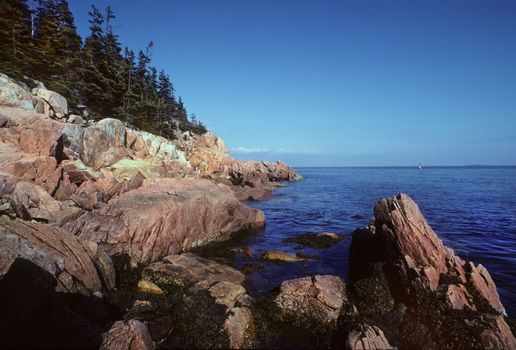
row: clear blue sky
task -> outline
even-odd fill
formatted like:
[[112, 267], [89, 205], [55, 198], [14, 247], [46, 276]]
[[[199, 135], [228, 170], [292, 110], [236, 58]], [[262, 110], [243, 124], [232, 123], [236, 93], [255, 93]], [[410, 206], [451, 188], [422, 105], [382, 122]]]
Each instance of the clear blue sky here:
[[[117, 16], [115, 28], [123, 44], [135, 49], [143, 48], [152, 39], [155, 43], [153, 63], [170, 74], [178, 94], [183, 97], [189, 112], [198, 115], [210, 129], [222, 137], [237, 158], [258, 159], [282, 159], [296, 166], [413, 165], [421, 162], [428, 165], [454, 165], [483, 164], [516, 165], [516, 0], [421, 1], [369, 0], [341, 1], [260, 0], [152, 1], [103, 0], [94, 2], [99, 9], [111, 4]], [[88, 32], [87, 12], [92, 1], [70, 0], [81, 35]]]

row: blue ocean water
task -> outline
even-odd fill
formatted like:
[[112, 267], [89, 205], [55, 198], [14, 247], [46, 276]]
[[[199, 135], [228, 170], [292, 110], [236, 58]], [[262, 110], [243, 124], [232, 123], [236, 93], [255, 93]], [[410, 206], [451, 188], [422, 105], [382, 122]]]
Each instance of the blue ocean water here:
[[[349, 247], [353, 230], [365, 226], [372, 217], [374, 204], [381, 198], [393, 196], [401, 192], [409, 194], [416, 202], [434, 230], [447, 246], [451, 247], [463, 259], [483, 264], [490, 272], [498, 288], [502, 301], [510, 316], [516, 317], [516, 167], [427, 167], [420, 171], [415, 168], [297, 168], [304, 180], [277, 189], [269, 200], [258, 202], [248, 202], [250, 206], [264, 210], [267, 222], [265, 230], [242, 238], [234, 244], [249, 246], [253, 252], [253, 257], [238, 256], [233, 264], [238, 267], [250, 262], [259, 262], [266, 267], [248, 275], [248, 288], [252, 294], [258, 295], [270, 291], [284, 280], [319, 273], [335, 274], [347, 278]], [[329, 231], [341, 234], [345, 238], [333, 247], [326, 249], [302, 248], [296, 244], [281, 243], [284, 238], [298, 234]], [[317, 257], [305, 263], [277, 264], [264, 262], [259, 255], [270, 249], [277, 249], [294, 253], [299, 252]]]

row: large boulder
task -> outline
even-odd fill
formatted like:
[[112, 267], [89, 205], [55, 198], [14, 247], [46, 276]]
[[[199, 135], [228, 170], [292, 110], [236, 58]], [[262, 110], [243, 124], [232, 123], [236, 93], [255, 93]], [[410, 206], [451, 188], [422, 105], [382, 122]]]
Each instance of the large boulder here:
[[57, 167], [57, 163], [56, 158], [45, 156], [28, 156], [30, 157], [25, 157], [13, 163], [12, 174], [26, 181], [28, 181], [40, 186], [50, 194], [54, 194], [62, 177], [63, 172], [61, 167]]
[[81, 185], [85, 181], [91, 180], [95, 181], [102, 176], [102, 174], [93, 170], [92, 168], [86, 165], [79, 159], [75, 160], [65, 160], [59, 165], [63, 168], [63, 172], [68, 176], [71, 182], [77, 185]]
[[[396, 336], [403, 347], [420, 347], [424, 345], [430, 349], [448, 347], [460, 349], [483, 348], [489, 344], [495, 348], [516, 348], [516, 341], [503, 317], [505, 313], [494, 283], [488, 271], [483, 267], [463, 260], [454, 254], [453, 250], [445, 246], [426, 221], [415, 202], [407, 195], [401, 194], [393, 198], [379, 200], [375, 207], [375, 221], [366, 229], [357, 230], [354, 234], [350, 250], [350, 275], [352, 286], [360, 311], [379, 322], [392, 334]], [[390, 316], [391, 322], [382, 322]]]
[[111, 165], [121, 159], [129, 153], [125, 147], [126, 129], [124, 125], [120, 120], [111, 118], [106, 118], [93, 125], [85, 129], [83, 135], [82, 159], [86, 165], [92, 166], [95, 170]]
[[42, 156], [50, 156], [58, 158], [60, 157], [63, 150], [62, 138], [63, 132], [63, 124], [53, 120], [37, 117], [37, 115], [32, 114], [27, 116], [23, 123], [16, 128], [16, 133], [18, 134], [19, 141], [18, 145], [23, 152], [30, 154]]
[[143, 131], [136, 131], [127, 129], [127, 147], [136, 152], [137, 152], [137, 155], [149, 157], [157, 157], [162, 160], [177, 160], [185, 164], [187, 164], [186, 158], [184, 153], [178, 149], [175, 143], [163, 137]]
[[116, 321], [103, 338], [103, 341], [100, 347], [101, 350], [151, 350], [155, 348], [151, 337], [145, 324], [137, 320], [130, 320], [126, 321]]
[[245, 348], [250, 346], [254, 335], [254, 320], [250, 307], [253, 301], [242, 285], [245, 279], [242, 273], [230, 267], [187, 253], [185, 254], [168, 256], [161, 261], [149, 265], [142, 273], [144, 280], [157, 285], [168, 293], [176, 293], [179, 299], [178, 308], [174, 310], [180, 330], [183, 346], [199, 348]]
[[15, 184], [14, 189], [10, 195], [10, 202], [19, 217], [28, 220], [33, 220], [62, 225], [71, 220], [73, 220], [82, 215], [82, 210], [76, 207], [71, 207], [64, 203], [56, 200], [49, 195], [44, 189], [29, 182], [20, 181]]
[[31, 111], [35, 111], [32, 94], [19, 83], [13, 79], [2, 73], [0, 73], [0, 105], [5, 106], [22, 108]]
[[224, 143], [222, 139], [211, 133], [207, 133], [200, 135], [192, 135], [187, 132], [177, 138], [176, 142], [180, 148], [184, 151], [189, 162], [201, 175], [209, 175], [215, 173], [222, 173], [230, 163], [234, 161]]
[[111, 254], [130, 254], [133, 264], [156, 261], [167, 255], [180, 252], [209, 242], [228, 239], [232, 234], [245, 229], [256, 229], [264, 226], [264, 215], [262, 211], [248, 208], [237, 200], [229, 188], [204, 179], [184, 178], [169, 178], [165, 179], [145, 180], [143, 186], [114, 198], [105, 206], [84, 215], [66, 226], [70, 231], [84, 238], [97, 242]]
[[95, 292], [110, 289], [115, 286], [115, 277], [114, 268], [110, 258], [96, 244], [77, 237], [65, 230], [48, 224], [32, 223], [18, 219], [12, 220], [4, 216], [0, 216], [0, 278], [8, 272], [17, 259], [25, 259], [47, 272], [57, 280], [56, 291], [89, 295]]
[[68, 115], [68, 106], [66, 98], [54, 91], [49, 90], [43, 87], [33, 89], [33, 94], [41, 98], [45, 101], [44, 110], [44, 114], [50, 117], [55, 117], [60, 119]]

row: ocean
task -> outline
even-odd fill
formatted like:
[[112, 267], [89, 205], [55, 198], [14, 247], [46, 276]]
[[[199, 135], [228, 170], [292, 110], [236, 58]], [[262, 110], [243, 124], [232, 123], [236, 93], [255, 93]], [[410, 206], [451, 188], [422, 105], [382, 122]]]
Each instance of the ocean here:
[[[352, 234], [355, 229], [366, 226], [373, 216], [373, 206], [379, 199], [393, 196], [401, 192], [408, 194], [416, 201], [427, 220], [439, 237], [462, 258], [485, 266], [492, 275], [509, 316], [516, 317], [516, 167], [426, 167], [419, 171], [416, 167], [381, 167], [359, 168], [301, 168], [295, 169], [305, 178], [301, 181], [286, 184], [274, 191], [269, 200], [246, 203], [265, 212], [267, 222], [265, 230], [238, 238], [230, 244], [248, 246], [253, 252], [252, 256], [237, 255], [231, 263], [239, 269], [245, 264], [258, 263], [265, 267], [247, 276], [247, 288], [254, 297], [268, 293], [284, 280], [316, 274], [334, 274], [347, 278], [349, 250]], [[325, 231], [338, 233], [345, 238], [329, 249], [301, 248], [296, 244], [281, 243], [284, 238], [299, 234]], [[315, 258], [303, 263], [279, 264], [264, 262], [259, 255], [270, 249], [275, 249], [293, 253], [300, 252]]]

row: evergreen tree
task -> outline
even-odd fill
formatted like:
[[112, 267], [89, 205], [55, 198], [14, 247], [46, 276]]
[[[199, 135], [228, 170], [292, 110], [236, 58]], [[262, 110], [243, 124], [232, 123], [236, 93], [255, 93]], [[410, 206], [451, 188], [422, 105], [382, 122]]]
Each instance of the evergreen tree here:
[[121, 54], [121, 46], [118, 40], [118, 36], [113, 31], [111, 23], [116, 18], [110, 6], [106, 8], [105, 22], [106, 26], [104, 38], [103, 39], [105, 51], [104, 59], [102, 63], [101, 71], [105, 80], [108, 85], [105, 92], [109, 95], [109, 100], [111, 103], [105, 107], [115, 113], [120, 108], [123, 95], [123, 77], [120, 75], [123, 62], [123, 58]]
[[[118, 40], [112, 29], [111, 22], [115, 17], [110, 7], [106, 9], [105, 17], [94, 5], [89, 13], [90, 17], [90, 35], [86, 38], [85, 42], [83, 58], [84, 76], [84, 81], [83, 94], [87, 104], [93, 108], [99, 115], [113, 115], [118, 116], [122, 107], [124, 94], [123, 85], [123, 79], [120, 74], [120, 70], [123, 63], [123, 59], [120, 53], [121, 49]], [[105, 24], [105, 30], [102, 28]]]
[[158, 89], [158, 115], [159, 123], [166, 135], [172, 135], [173, 131], [176, 129], [177, 123], [174, 122], [173, 116], [175, 109], [176, 102], [174, 96], [174, 88], [168, 76], [162, 69], [159, 74]]
[[80, 98], [81, 64], [80, 56], [82, 47], [82, 42], [74, 23], [74, 18], [70, 10], [66, 0], [40, 0], [38, 8], [36, 12], [34, 31], [34, 40], [40, 56], [37, 67], [37, 73], [34, 77], [47, 83], [48, 87], [66, 96], [70, 99], [72, 104], [79, 102]]
[[52, 90], [59, 92], [66, 97], [71, 105], [84, 102], [97, 117], [114, 116], [123, 119], [131, 126], [172, 138], [177, 130], [189, 130], [195, 133], [206, 132], [206, 128], [193, 114], [190, 121], [181, 97], [176, 101], [172, 82], [166, 73], [158, 70], [151, 65], [151, 52], [154, 45], [151, 40], [144, 51], [140, 50], [136, 56], [133, 50], [126, 47], [123, 56], [118, 36], [114, 32], [112, 24], [116, 17], [111, 7], [107, 7], [104, 14], [93, 5], [89, 13], [90, 32], [83, 45], [74, 23], [74, 18], [69, 8], [67, 0], [39, 0], [37, 9], [33, 14], [25, 0], [0, 0], [0, 71], [16, 78], [21, 78], [25, 75], [41, 80]]
[[32, 36], [32, 13], [25, 0], [2, 0], [0, 3], [0, 71], [14, 78], [22, 78], [24, 75], [31, 76], [35, 73], [34, 67], [37, 57]]
[[82, 95], [85, 102], [88, 106], [99, 113], [103, 112], [102, 103], [104, 100], [104, 89], [106, 85], [98, 68], [98, 64], [102, 59], [104, 51], [102, 38], [103, 34], [102, 26], [105, 22], [101, 12], [92, 4], [92, 8], [89, 12], [90, 33], [85, 40], [82, 59], [83, 65], [83, 78], [84, 82], [82, 88]]
[[122, 105], [118, 113], [130, 126], [134, 126], [134, 117], [136, 112], [137, 104], [139, 100], [139, 95], [135, 93], [136, 77], [136, 61], [134, 51], [129, 49], [126, 47], [124, 52], [124, 56], [120, 67], [120, 71], [122, 90], [124, 92], [122, 98]]

